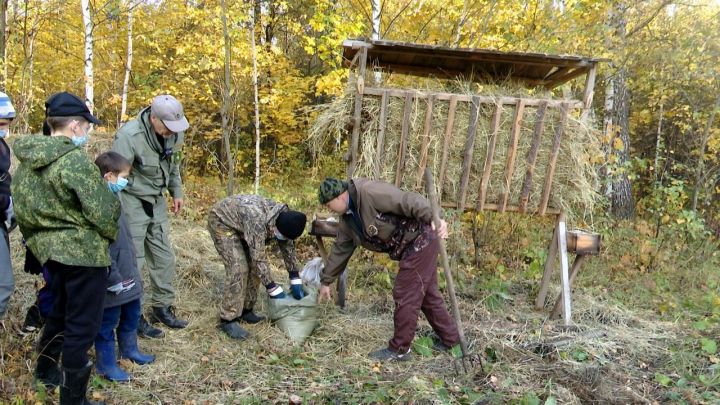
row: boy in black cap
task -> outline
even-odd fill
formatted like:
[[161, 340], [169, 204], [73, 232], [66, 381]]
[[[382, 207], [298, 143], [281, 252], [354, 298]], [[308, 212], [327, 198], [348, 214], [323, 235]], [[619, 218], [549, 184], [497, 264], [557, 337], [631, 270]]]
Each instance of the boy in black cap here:
[[259, 284], [263, 283], [270, 299], [285, 298], [285, 293], [281, 287], [273, 282], [266, 254], [267, 243], [274, 240], [280, 249], [291, 283], [291, 294], [296, 300], [304, 297], [293, 241], [303, 234], [306, 222], [306, 216], [300, 212], [289, 210], [287, 206], [266, 198], [254, 195], [235, 195], [224, 199], [214, 205], [209, 214], [208, 221], [208, 228], [217, 250], [223, 260], [226, 270], [226, 278], [220, 312], [220, 328], [233, 339], [245, 339], [250, 335], [238, 322], [256, 323], [265, 319], [253, 313]]
[[[60, 404], [87, 404], [86, 391], [92, 367], [87, 354], [99, 329], [103, 313], [104, 291], [106, 287], [110, 262], [108, 246], [117, 236], [120, 204], [98, 175], [98, 169], [79, 147], [87, 143], [91, 123], [99, 123], [80, 98], [68, 93], [58, 93], [49, 98], [46, 104], [47, 125], [50, 130], [50, 136], [34, 135], [21, 138], [14, 145], [15, 154], [20, 162], [12, 187], [17, 222], [30, 251], [40, 264], [46, 266], [52, 277], [51, 286], [54, 302], [37, 346], [39, 351], [35, 372], [35, 379], [49, 387], [60, 385]], [[62, 353], [62, 368], [57, 368]]]

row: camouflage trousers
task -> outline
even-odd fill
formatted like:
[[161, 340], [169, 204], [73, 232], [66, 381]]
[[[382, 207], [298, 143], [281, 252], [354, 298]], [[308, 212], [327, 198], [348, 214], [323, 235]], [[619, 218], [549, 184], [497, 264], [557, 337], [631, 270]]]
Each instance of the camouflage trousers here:
[[224, 225], [215, 213], [211, 211], [208, 218], [208, 228], [216, 249], [221, 257], [226, 271], [222, 302], [220, 308], [220, 319], [230, 321], [241, 316], [243, 309], [253, 309], [256, 302], [260, 280], [250, 258], [247, 244], [239, 233]]

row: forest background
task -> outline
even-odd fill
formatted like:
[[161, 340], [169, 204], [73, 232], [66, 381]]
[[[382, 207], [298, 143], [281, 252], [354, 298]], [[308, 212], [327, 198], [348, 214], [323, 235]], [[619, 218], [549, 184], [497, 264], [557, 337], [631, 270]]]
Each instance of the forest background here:
[[[9, 94], [19, 114], [12, 126], [14, 136], [40, 131], [46, 97], [63, 89], [85, 97], [105, 125], [96, 129], [95, 151], [106, 149], [117, 126], [133, 116], [157, 94], [171, 93], [183, 102], [191, 127], [187, 133], [182, 166], [187, 205], [181, 217], [173, 220], [173, 238], [178, 257], [181, 296], [203, 291], [180, 307], [194, 322], [189, 331], [172, 335], [174, 349], [151, 372], [134, 371], [141, 377], [130, 387], [109, 387], [96, 379], [95, 394], [122, 403], [161, 399], [167, 402], [288, 402], [272, 388], [278, 384], [315, 401], [382, 402], [391, 399], [470, 403], [487, 399], [495, 403], [613, 402], [712, 402], [720, 400], [717, 320], [720, 316], [717, 243], [720, 219], [720, 0], [342, 0], [252, 1], [106, 0], [0, 0], [0, 88]], [[342, 64], [342, 40], [361, 37], [506, 51], [575, 54], [608, 59], [600, 64], [591, 114], [600, 132], [604, 155], [595, 162], [601, 177], [601, 200], [586, 226], [603, 235], [603, 252], [579, 275], [578, 323], [601, 331], [601, 338], [583, 337], [564, 347], [559, 346], [552, 371], [524, 345], [549, 331], [542, 315], [529, 309], [542, 271], [551, 223], [522, 217], [481, 215], [486, 239], [478, 246], [475, 218], [448, 211], [454, 236], [448, 242], [465, 314], [470, 314], [468, 335], [491, 365], [486, 376], [476, 381], [456, 379], [431, 360], [423, 360], [427, 375], [365, 363], [367, 339], [381, 342], [388, 329], [393, 262], [366, 254], [353, 261], [351, 300], [361, 308], [350, 314], [334, 314], [314, 345], [302, 354], [271, 343], [280, 338], [267, 327], [256, 331], [262, 343], [238, 355], [233, 344], [197, 327], [214, 324], [206, 302], [217, 298], [223, 268], [203, 230], [207, 207], [230, 192], [259, 192], [309, 212], [319, 211], [314, 191], [324, 175], [344, 176], [345, 141], [321, 154], [313, 153], [306, 138], [319, 106], [345, 94], [349, 72]], [[47, 401], [45, 394], [32, 393], [24, 359], [32, 357], [32, 342], [4, 337], [0, 341], [1, 401]], [[16, 327], [32, 298], [32, 280], [21, 275], [13, 309]], [[578, 92], [584, 83], [581, 79], [553, 91], [556, 99]], [[308, 236], [299, 249], [304, 259], [316, 254]], [[156, 354], [168, 350], [165, 345], [146, 343]], [[593, 383], [617, 385], [621, 391], [602, 390]], [[14, 240], [16, 266], [22, 263], [18, 240]], [[390, 84], [403, 79], [389, 74], [382, 79]], [[228, 373], [228, 350], [237, 357]], [[320, 353], [345, 353], [347, 361]], [[304, 374], [293, 381], [282, 376], [295, 372]], [[328, 368], [339, 370], [328, 377], [323, 374]]]

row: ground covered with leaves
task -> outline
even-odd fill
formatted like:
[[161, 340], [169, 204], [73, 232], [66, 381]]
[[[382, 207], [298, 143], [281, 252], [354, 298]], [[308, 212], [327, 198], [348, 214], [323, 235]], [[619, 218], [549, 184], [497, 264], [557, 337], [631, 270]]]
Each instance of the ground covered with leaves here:
[[[308, 403], [498, 403], [538, 404], [571, 403], [715, 403], [720, 400], [717, 345], [717, 320], [720, 305], [714, 273], [718, 265], [715, 240], [692, 238], [668, 228], [666, 232], [644, 222], [598, 225], [605, 240], [602, 256], [590, 260], [579, 276], [573, 297], [575, 327], [567, 329], [547, 316], [559, 289], [552, 289], [545, 310], [533, 310], [551, 225], [516, 216], [484, 215], [479, 233], [486, 235], [482, 243], [473, 243], [467, 217], [447, 215], [454, 220], [448, 245], [458, 288], [465, 332], [472, 352], [481, 355], [485, 366], [458, 373], [453, 354], [432, 352], [429, 325], [422, 317], [410, 362], [381, 364], [368, 359], [367, 352], [384, 346], [393, 332], [391, 285], [398, 265], [383, 256], [359, 251], [350, 263], [348, 305], [343, 311], [330, 304], [322, 307], [320, 326], [302, 346], [295, 345], [269, 322], [247, 326], [253, 337], [241, 343], [230, 339], [216, 329], [224, 270], [205, 228], [202, 197], [213, 200], [206, 190], [189, 190], [188, 195], [198, 197], [182, 218], [173, 218], [172, 240], [177, 253], [179, 313], [191, 322], [185, 330], [167, 330], [164, 340], [139, 340], [142, 348], [158, 356], [154, 364], [140, 367], [125, 363], [135, 377], [130, 384], [112, 384], [94, 376], [91, 386], [92, 397], [119, 404], [210, 404], [287, 403], [293, 395]], [[18, 336], [25, 311], [34, 298], [36, 278], [22, 273], [18, 234], [13, 235], [17, 285], [6, 329], [0, 336], [0, 397], [1, 403], [53, 403], [58, 395], [34, 390], [31, 383], [35, 357], [33, 346], [36, 336]], [[310, 190], [269, 191], [300, 206], [313, 199]], [[298, 249], [304, 262], [317, 254], [310, 236], [302, 237]], [[273, 261], [276, 281], [287, 282], [280, 259]], [[259, 313], [265, 313], [264, 297], [259, 298]], [[480, 255], [474, 255], [474, 244], [480, 247]], [[446, 287], [441, 273], [440, 285]]]

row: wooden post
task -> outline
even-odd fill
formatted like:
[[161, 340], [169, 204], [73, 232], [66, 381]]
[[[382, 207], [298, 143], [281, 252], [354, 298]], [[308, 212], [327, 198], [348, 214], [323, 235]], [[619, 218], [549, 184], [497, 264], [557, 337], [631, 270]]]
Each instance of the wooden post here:
[[590, 112], [594, 95], [594, 88], [596, 79], [597, 67], [598, 66], [594, 65], [587, 74], [586, 78], [585, 87], [585, 91], [583, 99], [583, 109], [581, 115], [581, 119], [585, 119]]
[[496, 103], [495, 111], [493, 115], [492, 126], [492, 132], [486, 155], [478, 198], [477, 207], [477, 211], [485, 210], [487, 190], [491, 173], [497, 139], [499, 131], [502, 111], [502, 104]]
[[465, 202], [472, 164], [473, 153], [477, 127], [479, 118], [479, 108], [480, 106], [479, 97], [475, 96], [472, 101], [472, 107], [464, 153], [463, 165], [462, 165], [460, 186], [457, 209], [461, 209], [465, 206]]
[[564, 212], [560, 214], [560, 218], [558, 222], [558, 247], [561, 265], [561, 288], [563, 300], [563, 305], [562, 309], [564, 324], [566, 326], [570, 326], [571, 320], [571, 302], [570, 287], [568, 263], [566, 237], [566, 229], [565, 216]]
[[535, 307], [537, 309], [541, 309], [544, 307], [551, 276], [553, 271], [555, 258], [557, 254], [558, 244], [558, 227], [560, 216], [558, 216], [558, 220], [554, 229], [551, 241], [549, 245], [547, 257], [546, 259], [544, 273], [540, 285], [540, 289], [536, 298]]
[[511, 182], [514, 170], [515, 158], [517, 150], [521, 129], [522, 128], [521, 123], [524, 111], [524, 100], [520, 99], [517, 104], [515, 112], [515, 116], [512, 129], [505, 173], [505, 179], [504, 186], [500, 201], [501, 206], [500, 211], [501, 213], [505, 211], [505, 208], [509, 199]]
[[377, 142], [376, 158], [374, 164], [374, 171], [373, 169], [374, 180], [379, 180], [380, 178], [383, 158], [385, 134], [387, 123], [388, 91], [382, 92], [381, 101], [380, 118]]
[[431, 95], [428, 99], [427, 104], [427, 108], [425, 117], [423, 138], [419, 166], [417, 176], [416, 188], [420, 188], [422, 184], [425, 168], [427, 164], [430, 139], [430, 133], [432, 125], [432, 117], [435, 97]]
[[[575, 259], [571, 270], [569, 283], [571, 287], [574, 282], [575, 278], [581, 267], [587, 258], [587, 255], [577, 255]], [[551, 314], [551, 319], [556, 319], [560, 314], [562, 310], [563, 300], [562, 292], [557, 298]]]
[[561, 119], [558, 127], [556, 127], [550, 160], [548, 165], [542, 197], [539, 209], [539, 215], [544, 215], [547, 210], [554, 176], [555, 168], [560, 148], [560, 144], [568, 118], [568, 107], [566, 104], [562, 104], [560, 109], [561, 113]]
[[448, 114], [448, 118], [445, 131], [440, 172], [440, 178], [439, 182], [440, 188], [438, 191], [438, 201], [442, 202], [442, 185], [444, 184], [446, 175], [447, 164], [449, 153], [450, 144], [453, 134], [453, 130], [458, 98], [455, 94], [450, 99], [450, 104]]
[[352, 178], [355, 169], [358, 162], [358, 156], [359, 138], [361, 122], [362, 102], [364, 91], [364, 79], [366, 67], [367, 55], [367, 47], [362, 47], [359, 61], [360, 63], [357, 75], [357, 85], [354, 108], [353, 121], [353, 127], [351, 139], [351, 148], [349, 152], [347, 174], [348, 179]]
[[521, 191], [520, 202], [519, 206], [522, 213], [526, 212], [530, 192], [532, 184], [532, 178], [534, 173], [535, 165], [544, 128], [544, 119], [547, 107], [547, 103], [543, 103], [538, 107], [531, 146], [527, 159], [527, 168], [525, 177]]
[[405, 97], [405, 101], [400, 143], [398, 155], [398, 159], [395, 180], [395, 186], [399, 187], [401, 186], [408, 146], [407, 138], [408, 138], [410, 122], [410, 115], [412, 110], [413, 98], [413, 92], [407, 91]]

